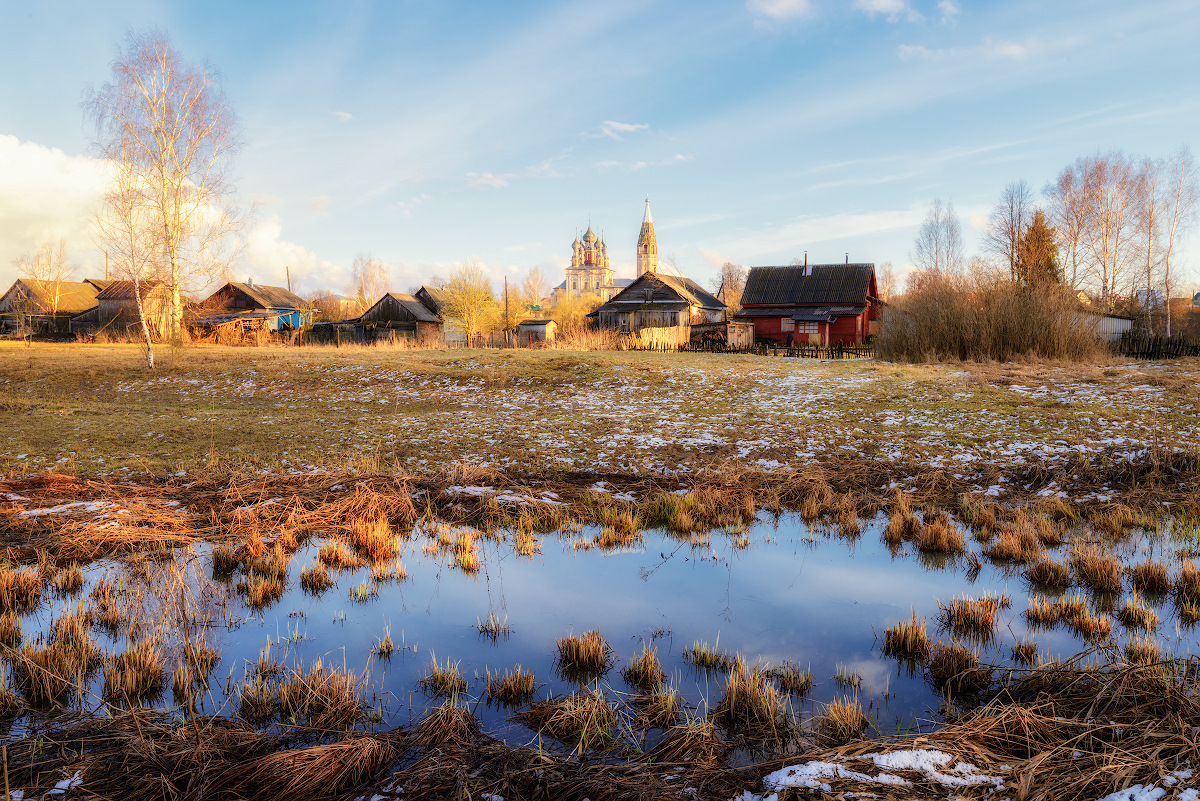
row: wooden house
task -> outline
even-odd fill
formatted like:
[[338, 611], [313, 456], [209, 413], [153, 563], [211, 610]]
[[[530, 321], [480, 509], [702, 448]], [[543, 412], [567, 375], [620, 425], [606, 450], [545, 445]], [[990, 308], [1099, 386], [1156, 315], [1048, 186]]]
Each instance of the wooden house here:
[[98, 279], [87, 279], [81, 282], [45, 281], [29, 278], [19, 278], [0, 298], [0, 333], [69, 334], [71, 318], [92, 311], [98, 307], [97, 295], [112, 282]]
[[444, 341], [447, 345], [456, 346], [466, 345], [467, 339], [466, 332], [462, 325], [455, 321], [447, 319], [444, 311], [447, 298], [445, 290], [427, 286], [421, 286], [414, 295], [423, 304], [438, 317], [442, 324]]
[[397, 333], [422, 344], [438, 344], [442, 338], [442, 324], [437, 315], [413, 294], [387, 293], [361, 315], [357, 321], [368, 339], [393, 338]]
[[554, 320], [540, 319], [542, 320], [524, 320], [517, 324], [517, 344], [521, 346], [532, 346], [538, 344], [553, 342], [556, 336], [557, 324]]
[[795, 344], [813, 344], [826, 347], [837, 344], [860, 344], [877, 331], [880, 302], [877, 293], [874, 265], [870, 263], [848, 263], [759, 267], [750, 268], [741, 300], [741, 308], [734, 321], [754, 323], [754, 340], [784, 346]]
[[[224, 318], [232, 315], [264, 320], [268, 331], [299, 329], [312, 324], [314, 312], [307, 303], [286, 288], [247, 283], [229, 282], [204, 301], [204, 306], [213, 311], [215, 315]], [[208, 320], [204, 318], [194, 321], [198, 325], [204, 325]]]
[[598, 322], [599, 327], [632, 337], [645, 346], [668, 346], [684, 344], [690, 340], [693, 325], [721, 322], [726, 309], [726, 305], [690, 279], [654, 272], [647, 272], [634, 279], [631, 284], [589, 315]]
[[[73, 318], [71, 322], [71, 333], [97, 334], [101, 332], [118, 337], [141, 336], [138, 307], [132, 280], [119, 280], [112, 282], [97, 295], [97, 307]], [[139, 281], [139, 286], [144, 314], [151, 337], [155, 339], [162, 339], [170, 329], [171, 295], [166, 285], [158, 280]]]

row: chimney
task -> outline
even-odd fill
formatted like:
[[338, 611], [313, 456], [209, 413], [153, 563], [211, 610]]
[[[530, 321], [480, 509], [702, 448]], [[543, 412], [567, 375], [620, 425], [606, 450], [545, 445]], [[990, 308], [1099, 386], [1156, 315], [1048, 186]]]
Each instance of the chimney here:
[[803, 273], [806, 277], [811, 275], [811, 271], [808, 265], [807, 254], [807, 250], [804, 253], [804, 268]]

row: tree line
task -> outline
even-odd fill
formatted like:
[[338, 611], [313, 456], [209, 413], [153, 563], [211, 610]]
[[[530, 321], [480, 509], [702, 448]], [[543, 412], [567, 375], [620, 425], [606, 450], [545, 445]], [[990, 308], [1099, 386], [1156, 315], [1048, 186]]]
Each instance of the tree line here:
[[1103, 312], [1137, 313], [1150, 331], [1160, 319], [1163, 334], [1170, 335], [1172, 323], [1169, 300], [1182, 283], [1179, 259], [1180, 243], [1196, 224], [1200, 182], [1195, 162], [1188, 147], [1181, 147], [1166, 158], [1133, 157], [1119, 150], [1078, 157], [1041, 190], [1040, 200], [1024, 179], [1007, 185], [992, 210], [982, 240], [982, 254], [967, 259], [959, 220], [951, 204], [935, 200], [919, 229], [910, 256], [917, 269], [909, 284], [914, 287], [928, 276], [943, 273], [1001, 274], [1022, 287], [1051, 282], [1081, 294]]

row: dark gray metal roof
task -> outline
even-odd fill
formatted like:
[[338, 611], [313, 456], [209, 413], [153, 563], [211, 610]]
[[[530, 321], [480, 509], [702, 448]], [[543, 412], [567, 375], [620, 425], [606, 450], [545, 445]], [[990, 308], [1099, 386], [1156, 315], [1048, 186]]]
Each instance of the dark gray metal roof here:
[[741, 306], [824, 305], [866, 305], [872, 292], [871, 286], [875, 266], [869, 263], [793, 266], [751, 267], [741, 299]]
[[308, 308], [308, 304], [286, 288], [280, 287], [234, 282], [226, 284], [240, 291], [264, 308], [269, 309], [282, 309], [303, 310]]

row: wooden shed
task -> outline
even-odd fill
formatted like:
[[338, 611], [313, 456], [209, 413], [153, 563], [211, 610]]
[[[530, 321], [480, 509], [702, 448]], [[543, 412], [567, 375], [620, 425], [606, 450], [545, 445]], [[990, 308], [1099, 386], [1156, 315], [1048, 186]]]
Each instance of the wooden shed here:
[[[97, 295], [97, 308], [72, 319], [71, 328], [73, 333], [95, 334], [100, 332], [119, 337], [140, 336], [140, 321], [133, 280], [120, 280], [112, 282]], [[170, 329], [171, 297], [169, 289], [163, 282], [156, 280], [139, 281], [139, 287], [148, 329], [152, 338], [161, 339]]]
[[692, 325], [721, 322], [726, 309], [726, 305], [690, 279], [647, 271], [609, 301], [596, 309], [589, 317], [596, 319], [600, 328], [612, 330], [635, 339], [641, 347], [658, 347], [676, 346], [690, 342]]
[[517, 341], [519, 346], [532, 346], [539, 344], [553, 342], [556, 336], [557, 324], [554, 320], [524, 320], [517, 324]]
[[368, 339], [390, 338], [400, 334], [421, 344], [436, 344], [442, 341], [442, 324], [437, 315], [412, 294], [387, 293], [361, 315], [357, 321]]
[[836, 344], [861, 344], [877, 330], [878, 304], [874, 265], [870, 263], [848, 263], [752, 267], [748, 274], [739, 312], [734, 321], [754, 323], [754, 340], [772, 342], [777, 345], [812, 344], [827, 347]]

